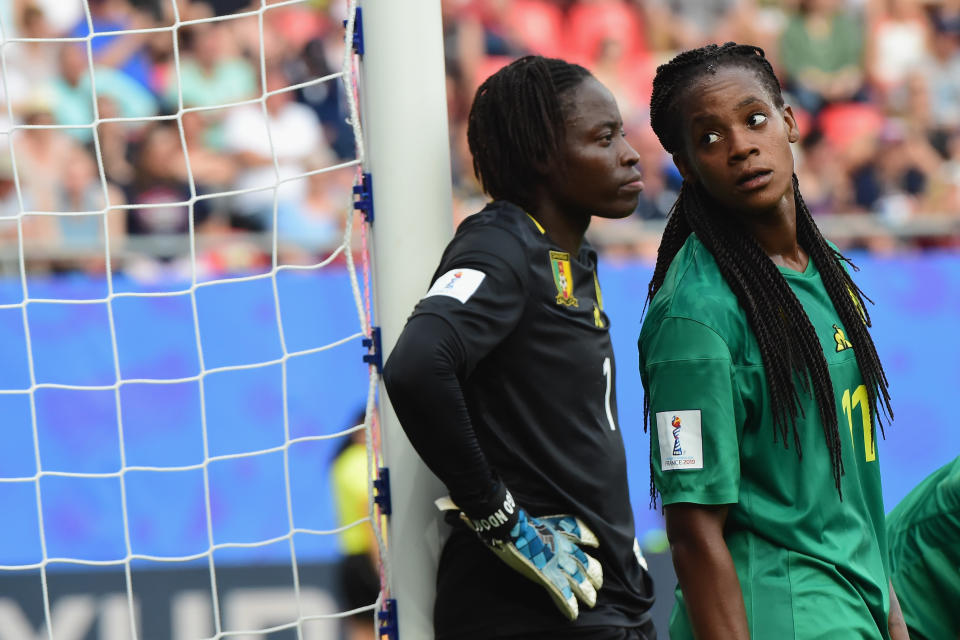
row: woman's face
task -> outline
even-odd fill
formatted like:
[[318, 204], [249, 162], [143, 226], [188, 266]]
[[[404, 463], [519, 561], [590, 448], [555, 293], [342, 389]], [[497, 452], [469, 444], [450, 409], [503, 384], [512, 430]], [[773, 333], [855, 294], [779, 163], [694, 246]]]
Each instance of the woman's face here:
[[560, 155], [546, 177], [546, 185], [552, 199], [564, 210], [578, 214], [594, 215], [607, 218], [620, 218], [630, 215], [635, 209], [643, 186], [637, 166], [639, 156], [623, 136], [623, 125], [617, 105], [611, 93], [598, 80], [587, 76], [582, 82], [563, 96], [565, 123], [565, 133]]
[[799, 132], [790, 107], [778, 108], [754, 70], [728, 66], [719, 68], [715, 74], [704, 74], [688, 92], [682, 106], [681, 120], [684, 131], [684, 150], [673, 157], [685, 180], [700, 184], [709, 194], [726, 208], [745, 216], [756, 216], [785, 211], [784, 207], [793, 208], [793, 186], [794, 160], [790, 144], [799, 140]]

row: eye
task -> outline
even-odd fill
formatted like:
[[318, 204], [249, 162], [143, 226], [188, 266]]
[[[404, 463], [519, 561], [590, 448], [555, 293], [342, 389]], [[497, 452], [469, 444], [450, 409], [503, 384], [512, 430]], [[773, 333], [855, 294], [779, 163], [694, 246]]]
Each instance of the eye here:
[[712, 132], [707, 132], [702, 135], [700, 139], [701, 144], [706, 145], [712, 144], [718, 141], [720, 138], [719, 134]]
[[758, 112], [750, 115], [747, 120], [749, 126], [757, 126], [767, 121], [767, 116], [763, 113]]

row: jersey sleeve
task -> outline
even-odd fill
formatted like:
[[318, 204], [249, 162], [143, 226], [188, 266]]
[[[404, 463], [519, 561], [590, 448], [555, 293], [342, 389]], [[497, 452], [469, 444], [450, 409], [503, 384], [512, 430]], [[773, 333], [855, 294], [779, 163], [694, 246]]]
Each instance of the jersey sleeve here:
[[522, 317], [526, 300], [526, 255], [518, 239], [508, 232], [497, 228], [480, 228], [458, 236], [449, 246], [435, 274], [431, 287], [414, 309], [413, 316], [429, 314], [441, 317], [453, 328], [462, 347], [465, 360], [463, 373], [469, 375], [479, 361], [507, 336], [515, 328]]
[[712, 329], [696, 321], [684, 318], [668, 317], [662, 321], [656, 331], [641, 346], [641, 374], [649, 400], [650, 418], [651, 460], [655, 484], [665, 505], [680, 502], [703, 504], [730, 504], [738, 501], [740, 477], [739, 440], [736, 418], [736, 394], [734, 372], [728, 347], [722, 338]]

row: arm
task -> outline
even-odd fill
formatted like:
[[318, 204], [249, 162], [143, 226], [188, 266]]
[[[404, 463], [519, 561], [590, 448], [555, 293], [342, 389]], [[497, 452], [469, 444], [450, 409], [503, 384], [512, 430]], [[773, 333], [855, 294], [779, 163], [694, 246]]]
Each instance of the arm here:
[[[107, 45], [96, 54], [96, 64], [115, 69], [121, 67], [149, 41], [151, 34], [138, 31], [134, 33], [126, 34], [121, 37], [116, 37]], [[137, 30], [150, 28], [155, 26], [154, 21], [144, 13], [137, 11], [132, 11], [123, 29]]]
[[742, 593], [732, 558], [723, 538], [723, 529], [728, 509], [727, 505], [706, 505], [687, 503], [676, 503], [665, 506], [666, 527], [678, 580], [683, 593], [691, 623], [697, 640], [748, 640], [749, 633]]
[[891, 640], [909, 640], [909, 635], [898, 599], [891, 581], [889, 584], [890, 596], [890, 610], [888, 618], [888, 626]]
[[487, 498], [494, 493], [496, 486], [493, 474], [482, 452], [470, 419], [458, 374], [465, 364], [465, 355], [454, 330], [445, 320], [433, 315], [417, 315], [408, 321], [384, 369], [384, 383], [402, 427], [412, 445], [426, 465], [448, 488], [453, 499], [459, 504]]

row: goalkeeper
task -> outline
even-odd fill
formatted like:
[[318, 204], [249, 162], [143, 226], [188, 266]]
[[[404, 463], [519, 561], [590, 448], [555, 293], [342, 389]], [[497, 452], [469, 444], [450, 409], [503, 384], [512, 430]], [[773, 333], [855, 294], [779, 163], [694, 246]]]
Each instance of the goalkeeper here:
[[475, 172], [493, 202], [463, 222], [444, 253], [429, 290], [416, 306], [387, 363], [383, 380], [406, 434], [426, 464], [449, 488], [454, 528], [439, 561], [434, 618], [436, 639], [534, 639], [649, 640], [656, 637], [649, 613], [653, 589], [635, 538], [623, 443], [616, 419], [614, 359], [597, 271], [597, 254], [583, 238], [592, 216], [623, 219], [635, 209], [641, 188], [637, 154], [624, 139], [620, 114], [612, 94], [582, 66], [530, 55], [503, 68], [480, 85], [470, 111], [467, 134]]

